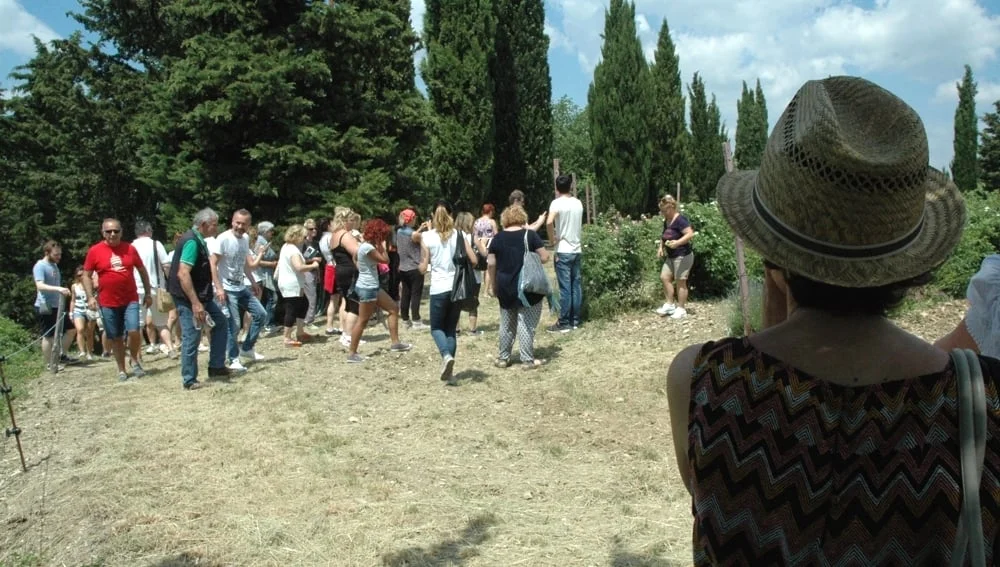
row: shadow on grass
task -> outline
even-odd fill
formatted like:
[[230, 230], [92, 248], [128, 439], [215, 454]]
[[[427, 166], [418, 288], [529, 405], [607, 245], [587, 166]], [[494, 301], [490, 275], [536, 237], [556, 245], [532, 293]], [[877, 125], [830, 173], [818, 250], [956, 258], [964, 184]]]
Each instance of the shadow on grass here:
[[192, 553], [185, 552], [175, 556], [166, 558], [148, 565], [148, 567], [220, 567], [221, 564], [211, 561]]
[[537, 346], [534, 350], [534, 356], [538, 359], [543, 359], [550, 362], [559, 358], [562, 348], [557, 345], [550, 345], [546, 346]]
[[659, 554], [655, 552], [638, 553], [627, 550], [618, 537], [614, 538], [613, 547], [610, 560], [610, 567], [679, 567], [690, 564], [685, 562], [666, 559], [658, 556]]
[[492, 538], [489, 529], [498, 523], [498, 518], [491, 513], [485, 513], [471, 519], [463, 531], [454, 538], [445, 540], [427, 548], [421, 547], [412, 547], [384, 555], [382, 563], [384, 567], [431, 567], [462, 566], [470, 559], [477, 556], [479, 552], [475, 548]]
[[458, 382], [465, 381], [480, 383], [486, 380], [489, 375], [481, 370], [475, 369], [466, 369], [454, 375], [454, 379]]

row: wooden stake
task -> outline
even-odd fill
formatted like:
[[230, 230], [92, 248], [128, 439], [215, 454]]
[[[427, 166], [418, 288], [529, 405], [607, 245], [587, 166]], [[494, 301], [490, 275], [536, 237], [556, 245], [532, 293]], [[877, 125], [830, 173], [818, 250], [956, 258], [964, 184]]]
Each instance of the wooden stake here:
[[679, 206], [681, 199], [681, 183], [677, 181], [676, 188], [676, 199], [678, 206]]
[[560, 159], [556, 158], [553, 161], [553, 199], [556, 193], [556, 180], [560, 173]]
[[584, 187], [587, 224], [591, 224], [592, 222], [591, 193], [591, 187], [589, 181]]
[[[744, 247], [742, 239], [736, 235], [735, 240], [736, 256], [738, 272], [740, 296], [741, 300], [744, 335], [748, 337], [752, 330], [749, 309], [749, 288], [748, 277], [746, 269]], [[734, 171], [734, 166], [729, 141], [724, 141], [722, 150], [724, 155], [726, 173], [730, 173]]]

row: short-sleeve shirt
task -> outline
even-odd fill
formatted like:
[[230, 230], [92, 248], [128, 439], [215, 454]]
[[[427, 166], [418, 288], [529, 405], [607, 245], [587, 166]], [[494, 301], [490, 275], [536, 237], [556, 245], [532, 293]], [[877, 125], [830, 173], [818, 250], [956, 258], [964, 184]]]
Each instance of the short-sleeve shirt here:
[[[690, 222], [682, 215], [678, 215], [671, 223], [664, 219], [663, 226], [663, 230], [661, 238], [663, 242], [670, 240], [678, 240], [683, 236], [684, 230], [691, 227]], [[692, 252], [690, 242], [673, 249], [665, 248], [667, 258], [673, 258], [682, 257]]]
[[[132, 243], [147, 270], [151, 288], [163, 287], [166, 283], [162, 281], [162, 267], [156, 265], [156, 255], [161, 264], [169, 263], [170, 260], [162, 243], [146, 236], [135, 239]], [[141, 289], [143, 284], [140, 276], [138, 270], [134, 270], [134, 278], [136, 283], [137, 289]]]
[[578, 254], [582, 252], [581, 240], [583, 213], [583, 207], [580, 200], [571, 196], [561, 196], [553, 200], [550, 205], [549, 212], [550, 218], [554, 217], [554, 237], [559, 240], [556, 249], [556, 253], [573, 254]]
[[[61, 286], [61, 275], [58, 266], [44, 258], [35, 263], [33, 270], [33, 275], [34, 281], [57, 287]], [[44, 304], [54, 311], [59, 307], [61, 299], [61, 294], [57, 291], [37, 291], [34, 306], [39, 308]]]
[[982, 262], [980, 269], [971, 279], [967, 288], [967, 298], [969, 305], [965, 318], [967, 330], [976, 343], [981, 354], [1000, 359], [1000, 255], [995, 254], [987, 256]]
[[[533, 251], [543, 247], [544, 243], [535, 231], [523, 229], [516, 231], [501, 230], [492, 240], [487, 251], [496, 257], [496, 282], [497, 296], [502, 309], [514, 309], [522, 306], [518, 297], [518, 285], [519, 277], [523, 264], [525, 249], [524, 238], [527, 231], [528, 249]], [[544, 299], [544, 295], [527, 293], [526, 297], [533, 306]]]
[[431, 275], [430, 295], [438, 295], [452, 292], [456, 271], [454, 263], [454, 259], [457, 243], [458, 230], [453, 230], [446, 242], [442, 242], [441, 237], [437, 230], [430, 230], [423, 233], [422, 238], [423, 245], [427, 247], [429, 254], [429, 264]]
[[305, 284], [305, 278], [304, 273], [295, 269], [292, 261], [294, 257], [298, 257], [300, 262], [304, 263], [304, 258], [301, 249], [292, 243], [285, 243], [282, 247], [279, 254], [278, 264], [276, 270], [277, 284], [282, 296], [288, 298], [299, 297]]
[[371, 258], [368, 253], [375, 250], [374, 246], [368, 242], [364, 242], [359, 246], [357, 256], [358, 276], [355, 287], [367, 289], [376, 289], [379, 287], [378, 266], [378, 262]]
[[89, 249], [84, 264], [84, 270], [97, 272], [100, 280], [98, 302], [103, 307], [124, 307], [133, 302], [138, 302], [138, 293], [133, 271], [138, 267], [145, 267], [137, 251], [130, 243], [122, 242], [114, 248], [103, 241], [96, 244]]
[[217, 265], [222, 286], [227, 291], [239, 291], [245, 288], [245, 265], [250, 251], [249, 246], [249, 236], [245, 234], [239, 238], [232, 230], [228, 230], [216, 237], [213, 254], [218, 254]]

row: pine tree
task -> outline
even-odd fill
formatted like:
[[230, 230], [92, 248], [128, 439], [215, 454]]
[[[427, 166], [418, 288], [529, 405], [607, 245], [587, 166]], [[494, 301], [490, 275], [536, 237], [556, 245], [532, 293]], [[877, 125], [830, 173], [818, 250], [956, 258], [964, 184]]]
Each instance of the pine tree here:
[[734, 158], [736, 169], [754, 169], [758, 167], [760, 162], [760, 156], [757, 151], [758, 131], [758, 116], [754, 92], [750, 91], [745, 81], [742, 84], [741, 98], [737, 101], [737, 128], [735, 138], [735, 145]]
[[666, 19], [664, 19], [659, 34], [654, 64], [650, 67], [652, 108], [650, 114], [651, 162], [651, 191], [647, 199], [646, 210], [655, 210], [658, 195], [672, 193], [676, 182], [686, 188], [688, 183], [689, 157], [688, 153], [689, 137], [685, 124], [685, 100], [680, 72], [679, 61]]
[[978, 149], [978, 119], [975, 108], [975, 97], [977, 93], [977, 86], [973, 79], [972, 68], [966, 64], [964, 77], [960, 83], [956, 85], [959, 96], [959, 102], [955, 113], [954, 126], [954, 156], [951, 169], [954, 181], [960, 191], [970, 191], [976, 188], [977, 181], [979, 177], [977, 170]]
[[696, 72], [688, 89], [690, 99], [692, 160], [692, 183], [691, 200], [706, 201], [714, 198], [716, 184], [725, 171], [725, 164], [722, 153], [722, 143], [729, 137], [721, 120], [721, 114], [713, 94], [710, 104], [707, 100], [703, 79]]
[[995, 111], [984, 115], [985, 128], [982, 133], [979, 148], [979, 164], [980, 178], [985, 188], [992, 191], [1000, 191], [1000, 100], [994, 102]]
[[636, 33], [634, 4], [625, 0], [612, 0], [606, 13], [602, 60], [596, 67], [588, 95], [588, 106], [596, 183], [604, 205], [612, 205], [624, 214], [638, 215], [646, 211], [652, 192], [650, 183], [649, 96], [648, 66]]
[[495, 144], [494, 188], [490, 199], [495, 203], [505, 203], [510, 190], [519, 189], [524, 190], [529, 211], [546, 207], [552, 193], [551, 166], [553, 143], [551, 104], [551, 81], [548, 62], [548, 38], [544, 30], [545, 18], [543, 0], [496, 0], [497, 21], [494, 56], [491, 63], [494, 88]]

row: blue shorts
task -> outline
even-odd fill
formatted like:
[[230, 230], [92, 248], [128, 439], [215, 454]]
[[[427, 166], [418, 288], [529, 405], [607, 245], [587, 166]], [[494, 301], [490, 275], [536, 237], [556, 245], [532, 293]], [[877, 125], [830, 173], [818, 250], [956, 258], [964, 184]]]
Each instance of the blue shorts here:
[[369, 303], [374, 302], [377, 300], [380, 289], [378, 288], [365, 288], [356, 286], [355, 290], [358, 296], [358, 303]]
[[104, 328], [105, 336], [109, 339], [116, 339], [124, 337], [126, 333], [139, 331], [139, 306], [138, 302], [131, 302], [127, 306], [119, 307], [101, 307], [100, 309], [104, 324]]

